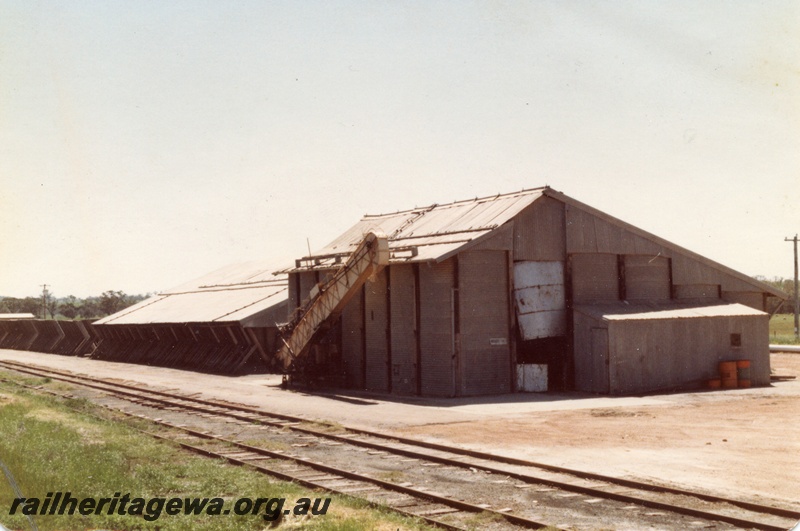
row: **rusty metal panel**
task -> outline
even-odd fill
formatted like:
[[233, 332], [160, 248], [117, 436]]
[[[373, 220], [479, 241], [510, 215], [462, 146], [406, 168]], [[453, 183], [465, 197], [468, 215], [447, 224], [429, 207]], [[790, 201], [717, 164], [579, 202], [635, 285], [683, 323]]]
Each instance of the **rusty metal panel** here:
[[364, 323], [363, 286], [361, 292], [352, 298], [344, 308], [341, 318], [342, 359], [344, 364], [345, 384], [348, 388], [363, 389], [365, 384], [364, 379]]
[[452, 259], [438, 264], [434, 263], [421, 264], [419, 268], [420, 294], [420, 340], [421, 394], [431, 396], [451, 396], [455, 395], [454, 354], [454, 310], [453, 303], [454, 275], [454, 263]]
[[566, 308], [564, 278], [564, 264], [558, 261], [538, 262], [526, 261], [514, 263], [514, 295], [518, 321], [522, 338], [528, 340], [538, 338], [563, 336], [566, 332]]
[[619, 299], [619, 284], [617, 255], [611, 254], [584, 253], [571, 255], [571, 275], [573, 300], [577, 303], [596, 301], [613, 301]]
[[416, 319], [415, 282], [413, 266], [409, 264], [399, 264], [391, 266], [389, 274], [390, 280], [390, 314], [391, 356], [392, 392], [399, 394], [415, 394], [417, 389], [416, 372]]
[[674, 287], [675, 299], [709, 299], [707, 300], [719, 299], [720, 295], [720, 284], [690, 284], [688, 285], [675, 285]]
[[660, 256], [638, 255], [624, 255], [625, 296], [626, 300], [669, 300], [671, 296], [670, 275], [670, 266], [669, 259]]
[[507, 253], [503, 251], [468, 251], [458, 255], [459, 306], [461, 345], [461, 381], [460, 389], [462, 395], [476, 395], [506, 393], [511, 391], [510, 334], [508, 288], [508, 272]]
[[389, 390], [389, 347], [387, 334], [388, 328], [387, 281], [387, 272], [385, 268], [377, 276], [374, 281], [365, 282], [365, 302], [366, 374], [365, 389], [384, 392]]

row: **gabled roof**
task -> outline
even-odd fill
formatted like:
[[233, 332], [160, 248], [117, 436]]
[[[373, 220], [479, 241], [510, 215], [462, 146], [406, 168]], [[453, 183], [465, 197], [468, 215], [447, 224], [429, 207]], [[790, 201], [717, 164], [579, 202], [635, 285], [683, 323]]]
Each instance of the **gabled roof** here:
[[299, 271], [324, 270], [335, 268], [348, 257], [369, 231], [380, 230], [388, 236], [391, 256], [390, 263], [441, 261], [478, 243], [544, 195], [594, 216], [667, 249], [672, 253], [683, 256], [753, 286], [755, 291], [760, 291], [787, 300], [788, 295], [773, 287], [616, 218], [546, 186], [518, 192], [412, 209], [388, 214], [366, 215], [357, 223], [325, 247], [296, 261], [294, 268], [282, 270], [279, 274]]
[[418, 262], [443, 259], [452, 253], [488, 234], [510, 220], [542, 195], [544, 187], [518, 192], [419, 208], [388, 214], [366, 215], [357, 223], [336, 239], [323, 248], [297, 261], [296, 270], [329, 269], [350, 254], [369, 231], [380, 230], [388, 236], [391, 256], [390, 263]]
[[253, 325], [254, 319], [269, 326], [285, 320], [288, 294], [286, 275], [276, 276], [272, 273], [275, 269], [274, 265], [263, 262], [248, 262], [228, 266], [192, 281], [149, 298], [135, 305], [97, 321], [94, 325], [129, 325], [133, 324], [239, 322], [246, 326]]

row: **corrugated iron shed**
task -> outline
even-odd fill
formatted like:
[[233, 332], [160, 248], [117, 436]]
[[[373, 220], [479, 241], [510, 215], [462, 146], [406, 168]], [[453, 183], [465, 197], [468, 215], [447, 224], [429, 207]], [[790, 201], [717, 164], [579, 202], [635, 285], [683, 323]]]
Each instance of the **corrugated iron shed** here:
[[273, 275], [275, 265], [262, 262], [248, 262], [231, 265], [150, 298], [96, 322], [96, 325], [118, 325], [172, 323], [211, 323], [240, 322], [246, 327], [255, 317], [259, 322], [255, 326], [271, 326], [286, 319], [287, 280], [285, 275]]
[[510, 220], [542, 195], [544, 187], [519, 192], [425, 207], [390, 214], [366, 215], [357, 223], [325, 247], [297, 261], [296, 268], [282, 271], [284, 273], [317, 269], [330, 269], [351, 253], [369, 231], [378, 230], [388, 235], [391, 255], [390, 263], [404, 263], [428, 261], [442, 261], [466, 246], [479, 240]]
[[[773, 287], [600, 211], [547, 186], [517, 192], [413, 209], [387, 214], [367, 215], [328, 245], [296, 261], [295, 267], [279, 271], [284, 273], [335, 268], [352, 252], [368, 231], [379, 230], [388, 235], [391, 255], [390, 263], [407, 263], [431, 261], [440, 262], [497, 234], [496, 229], [510, 221], [537, 200], [545, 196], [564, 203], [567, 207], [594, 217], [616, 228], [656, 247], [667, 249], [667, 255], [675, 257], [676, 264], [685, 266], [688, 259], [739, 281], [744, 286], [751, 286], [762, 292], [784, 299], [789, 296]], [[630, 250], [617, 249], [617, 254], [631, 254]], [[570, 252], [599, 252], [597, 248], [593, 251], [574, 249]], [[589, 233], [594, 234], [596, 228], [592, 227]], [[648, 251], [633, 254], [650, 254]]]

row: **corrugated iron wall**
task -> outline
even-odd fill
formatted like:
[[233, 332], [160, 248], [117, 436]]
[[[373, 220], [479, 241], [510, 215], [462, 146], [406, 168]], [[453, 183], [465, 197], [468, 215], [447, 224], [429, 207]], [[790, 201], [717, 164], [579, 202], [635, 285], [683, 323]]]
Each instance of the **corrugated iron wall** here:
[[[764, 302], [744, 294], [753, 291], [753, 285], [746, 282], [699, 260], [673, 250], [647, 238], [571, 205], [565, 205], [566, 248], [568, 254], [576, 256], [585, 253], [594, 253], [620, 255], [637, 255], [661, 260], [670, 259], [670, 266], [672, 297], [680, 299], [707, 298], [720, 298], [714, 294], [713, 286], [719, 286], [718, 292], [740, 293], [743, 295], [730, 295], [727, 300], [742, 300], [745, 305], [764, 311]], [[644, 290], [654, 289], [659, 296], [663, 293], [662, 288], [651, 287]], [[517, 233], [525, 229], [517, 228]], [[520, 217], [514, 222], [519, 224]]]
[[391, 358], [392, 392], [405, 395], [415, 394], [417, 390], [417, 361], [415, 280], [413, 266], [409, 264], [398, 264], [390, 267], [390, 314]]
[[341, 321], [342, 359], [344, 364], [345, 384], [348, 388], [363, 389], [365, 385], [364, 376], [364, 348], [365, 344], [364, 329], [364, 286], [361, 291], [354, 296], [345, 307], [342, 313]]
[[663, 257], [657, 257], [638, 255], [624, 255], [624, 286], [625, 300], [667, 300], [671, 299], [670, 259]]
[[264, 370], [265, 365], [260, 353], [271, 353], [275, 351], [276, 328], [246, 328], [237, 323], [210, 323], [119, 325], [93, 325], [87, 321], [28, 321], [0, 321], [0, 348], [5, 348], [67, 355], [88, 356], [97, 359], [171, 367], [176, 367], [227, 374]]
[[720, 286], [717, 284], [692, 284], [688, 285], [677, 285], [673, 286], [674, 299], [683, 300], [692, 300], [696, 299], [701, 300], [715, 300], [720, 298]]
[[764, 311], [765, 309], [764, 296], [762, 292], [740, 292], [722, 291], [722, 299], [729, 302], [741, 303], [742, 304], [758, 310]]
[[507, 253], [503, 251], [468, 251], [458, 255], [459, 306], [461, 360], [460, 383], [460, 395], [473, 395], [505, 393], [511, 391], [511, 371], [509, 326], [508, 267]]
[[264, 369], [265, 365], [259, 352], [274, 352], [275, 344], [259, 344], [260, 338], [274, 341], [276, 334], [262, 329], [250, 334], [239, 323], [186, 323], [182, 324], [132, 325], [98, 325], [94, 327], [97, 337], [97, 343], [91, 357], [95, 359], [181, 368], [225, 374], [234, 374]]
[[[745, 359], [751, 360], [751, 380], [753, 385], [767, 385], [769, 381], [769, 354], [768, 345], [764, 338], [768, 333], [768, 316], [727, 316], [666, 319], [619, 320], [606, 321], [575, 311], [575, 388], [581, 391], [616, 394], [624, 394], [705, 387], [707, 379], [718, 378], [718, 361]], [[731, 334], [740, 334], [741, 347], [731, 345]]]
[[0, 320], [0, 348], [41, 352], [65, 355], [85, 355], [91, 352], [93, 335], [91, 321], [73, 321], [31, 320]]
[[564, 261], [566, 257], [565, 252], [565, 216], [564, 203], [548, 197], [541, 197], [514, 219], [514, 261]]
[[575, 358], [574, 383], [577, 390], [592, 392], [608, 392], [608, 367], [604, 360], [599, 360], [593, 355], [592, 346], [592, 329], [607, 326], [602, 320], [597, 319], [576, 310], [573, 314], [574, 332], [574, 353]]
[[[751, 381], [754, 386], [769, 385], [769, 352], [768, 345], [764, 338], [768, 336], [768, 315], [758, 316], [726, 316], [704, 318], [651, 320], [631, 320], [613, 321], [609, 323], [610, 365], [611, 394], [624, 394], [684, 388], [703, 388], [709, 378], [718, 378], [718, 362], [745, 359], [751, 360]], [[730, 334], [740, 334], [741, 346], [731, 346]]]
[[421, 394], [433, 396], [455, 396], [454, 365], [454, 310], [453, 306], [454, 272], [454, 260], [450, 259], [438, 264], [432, 262], [420, 265], [419, 270], [420, 294], [420, 354]]
[[387, 282], [388, 268], [384, 268], [377, 276], [374, 281], [366, 281], [365, 286], [365, 327], [366, 349], [366, 374], [365, 389], [384, 392], [389, 391], [390, 382], [389, 377], [389, 360], [388, 325]]
[[571, 262], [572, 300], [576, 303], [619, 300], [619, 284], [618, 261], [617, 255], [611, 254], [590, 253], [572, 254]]

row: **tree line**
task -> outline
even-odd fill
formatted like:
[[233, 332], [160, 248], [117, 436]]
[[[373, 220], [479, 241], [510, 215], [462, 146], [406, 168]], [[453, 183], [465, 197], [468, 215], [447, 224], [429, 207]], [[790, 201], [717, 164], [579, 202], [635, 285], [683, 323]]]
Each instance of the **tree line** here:
[[48, 293], [43, 296], [22, 298], [4, 297], [0, 299], [0, 313], [30, 313], [39, 319], [96, 319], [110, 315], [148, 298], [151, 294], [139, 295], [128, 295], [121, 291], [109, 290], [98, 296], [84, 298], [82, 299], [71, 295], [61, 298], [55, 297], [52, 293]]
[[[135, 304], [151, 296], [151, 294], [128, 295], [121, 291], [109, 290], [98, 296], [82, 299], [71, 295], [59, 299], [49, 292], [44, 296], [19, 298], [7, 297], [0, 297], [0, 313], [30, 313], [40, 319], [96, 319], [110, 315]], [[758, 275], [753, 278], [781, 290], [791, 297], [779, 307], [778, 313], [794, 313], [794, 302], [792, 298], [794, 291], [794, 280], [778, 277], [771, 279]], [[773, 299], [769, 310], [771, 314], [779, 304]]]

